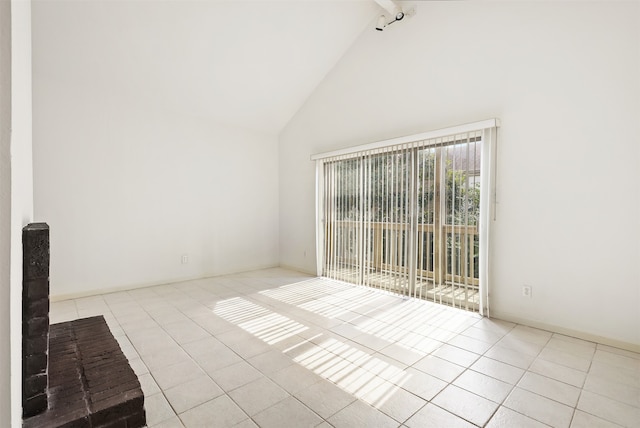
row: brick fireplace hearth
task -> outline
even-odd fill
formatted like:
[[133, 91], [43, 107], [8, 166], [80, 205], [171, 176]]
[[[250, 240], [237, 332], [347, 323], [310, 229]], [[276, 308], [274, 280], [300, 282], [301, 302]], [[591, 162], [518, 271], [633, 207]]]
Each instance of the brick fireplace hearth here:
[[23, 428], [47, 427], [134, 428], [145, 426], [144, 396], [138, 379], [102, 316], [81, 319], [49, 325], [49, 226], [45, 223], [33, 223], [23, 228], [23, 257], [22, 380]]

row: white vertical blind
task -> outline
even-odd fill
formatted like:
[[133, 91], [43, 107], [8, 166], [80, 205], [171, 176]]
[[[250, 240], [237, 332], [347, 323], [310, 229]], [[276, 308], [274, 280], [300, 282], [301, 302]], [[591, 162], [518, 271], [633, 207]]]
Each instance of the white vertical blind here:
[[422, 140], [405, 138], [403, 142], [386, 146], [377, 144], [365, 146], [365, 150], [348, 149], [333, 156], [316, 155], [318, 182], [318, 272], [327, 277], [484, 313], [488, 309], [487, 290], [488, 230], [489, 204], [493, 180], [490, 174], [496, 122], [484, 121], [482, 126], [494, 126], [472, 130], [466, 124], [463, 131]]

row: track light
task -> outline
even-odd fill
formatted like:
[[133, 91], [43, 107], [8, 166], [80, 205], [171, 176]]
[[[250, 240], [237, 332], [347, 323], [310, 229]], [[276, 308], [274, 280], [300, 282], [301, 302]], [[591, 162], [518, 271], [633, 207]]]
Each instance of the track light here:
[[395, 17], [392, 21], [388, 22], [387, 21], [385, 16], [381, 15], [378, 19], [376, 27], [376, 30], [381, 31], [383, 31], [385, 27], [386, 27], [394, 23], [403, 19], [405, 15], [404, 12], [400, 11], [396, 13]]
[[401, 6], [398, 1], [392, 0], [374, 0], [377, 4], [387, 12], [392, 18], [389, 22], [384, 14], [380, 16], [377, 21], [376, 30], [382, 31], [388, 26], [396, 22], [402, 20], [406, 16], [410, 16], [414, 15], [416, 9], [415, 5], [410, 7], [405, 14]]

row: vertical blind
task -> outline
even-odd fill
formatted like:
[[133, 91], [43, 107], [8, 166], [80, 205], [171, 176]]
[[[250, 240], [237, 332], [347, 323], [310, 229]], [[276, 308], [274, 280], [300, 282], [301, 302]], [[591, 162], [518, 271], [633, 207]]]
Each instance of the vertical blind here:
[[[485, 143], [494, 140], [493, 126], [430, 138], [372, 147], [326, 156], [318, 156], [318, 231], [319, 271], [323, 276], [474, 311], [486, 310], [486, 300], [481, 292], [481, 275], [487, 255], [481, 256], [487, 245], [481, 245], [481, 221], [486, 223], [488, 199], [481, 199], [482, 193], [490, 191], [487, 172], [490, 162], [482, 157], [491, 153]], [[482, 177], [485, 182], [486, 189], [482, 189]]]

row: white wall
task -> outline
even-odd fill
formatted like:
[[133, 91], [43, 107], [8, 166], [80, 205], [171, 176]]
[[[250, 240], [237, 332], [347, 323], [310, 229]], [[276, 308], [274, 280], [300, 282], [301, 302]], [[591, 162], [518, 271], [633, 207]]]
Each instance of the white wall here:
[[[0, 343], [10, 343], [11, 338], [10, 329], [11, 321], [10, 306], [10, 295], [11, 227], [11, 161], [10, 156], [11, 132], [11, 3], [3, 1], [0, 5]], [[0, 347], [0, 425], [9, 425], [11, 413], [11, 346]]]
[[22, 265], [22, 245], [21, 228], [32, 220], [32, 208], [31, 111], [30, 2], [26, 1], [0, 2], [0, 343], [4, 344], [0, 351], [0, 425], [19, 425], [21, 418], [21, 329]]
[[[379, 33], [372, 28], [361, 36], [280, 135], [280, 263], [314, 272], [314, 165], [309, 159], [310, 154], [495, 117], [502, 118], [498, 154], [497, 221], [492, 225], [491, 294], [492, 315], [591, 337], [600, 336], [611, 342], [640, 347], [640, 275], [637, 267], [640, 260], [640, 192], [636, 189], [640, 178], [640, 4], [636, 2], [425, 2], [418, 5], [418, 14]], [[533, 299], [524, 299], [520, 293], [523, 283], [533, 286]]]
[[[94, 293], [99, 290], [147, 285], [278, 265], [278, 212], [277, 137], [225, 126], [160, 108], [135, 91], [124, 91], [109, 80], [112, 71], [127, 65], [99, 61], [101, 45], [92, 45], [78, 33], [71, 44], [57, 32], [56, 24], [34, 6], [33, 50], [34, 66], [34, 194], [36, 219], [51, 226], [51, 292], [53, 297]], [[80, 57], [79, 52], [95, 52], [95, 57]], [[182, 254], [189, 254], [189, 264], [181, 264]]]
[[[80, 86], [61, 81], [47, 81], [36, 66], [34, 70], [34, 194], [36, 219], [48, 222], [51, 228], [51, 292], [53, 296], [89, 293], [96, 290], [152, 284], [187, 278], [201, 277], [278, 264], [277, 219], [278, 202], [276, 138], [153, 110], [152, 106], [136, 105], [133, 99], [115, 97], [98, 86]], [[181, 264], [182, 254], [188, 254], [189, 264]]]

